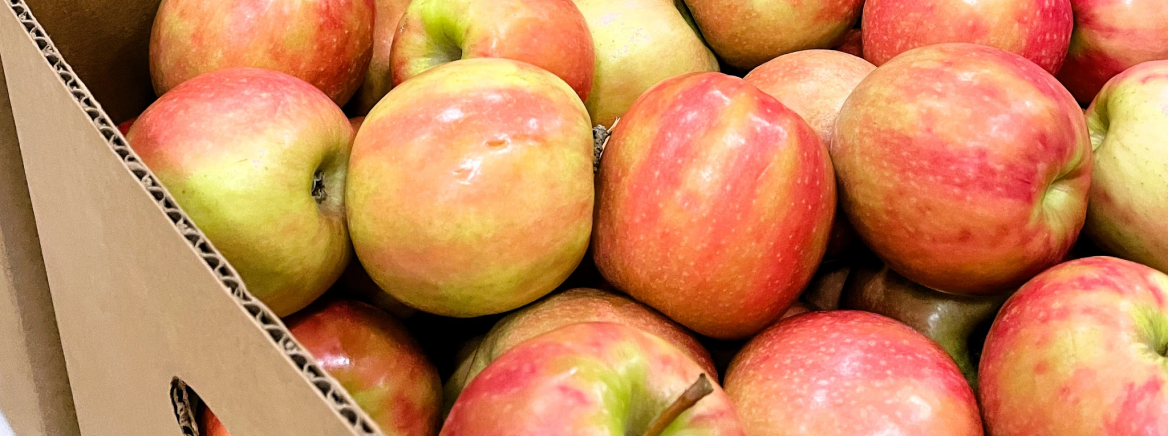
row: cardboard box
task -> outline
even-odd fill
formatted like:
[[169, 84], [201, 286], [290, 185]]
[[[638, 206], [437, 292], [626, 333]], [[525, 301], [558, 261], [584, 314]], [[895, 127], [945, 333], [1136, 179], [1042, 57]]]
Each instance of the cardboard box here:
[[[0, 8], [0, 50], [49, 289], [52, 297], [80, 433], [85, 436], [198, 434], [191, 426], [191, 405], [205, 400], [235, 436], [306, 436], [379, 434], [371, 420], [333, 378], [324, 373], [267, 308], [251, 296], [230, 265], [215, 250], [126, 144], [114, 125], [139, 113], [152, 99], [147, 64], [148, 34], [159, 0], [27, 0], [6, 0]], [[13, 164], [2, 163], [7, 176]], [[11, 154], [6, 151], [0, 162], [7, 162]]]
[[[23, 166], [6, 87], [0, 86], [0, 410], [15, 432], [22, 436], [77, 436], [78, 430], [54, 313], [46, 278]], [[0, 85], [5, 81], [0, 70]]]

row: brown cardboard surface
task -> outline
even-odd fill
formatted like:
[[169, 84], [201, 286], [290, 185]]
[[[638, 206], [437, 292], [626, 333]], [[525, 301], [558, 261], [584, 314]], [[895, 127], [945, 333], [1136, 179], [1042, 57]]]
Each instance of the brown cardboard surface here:
[[0, 409], [16, 434], [23, 436], [77, 436], [78, 430], [54, 313], [48, 287], [13, 119], [3, 75], [0, 70]]
[[[138, 80], [131, 76], [115, 77], [126, 63], [115, 50], [56, 49], [21, 0], [8, 0], [0, 10], [0, 49], [42, 251], [82, 435], [181, 435], [171, 400], [171, 383], [176, 377], [188, 383], [236, 436], [284, 435], [288, 436], [377, 434], [368, 418], [330, 376], [325, 375], [264, 306], [253, 299], [231, 269], [141, 164], [65, 59], [74, 59], [108, 82]], [[123, 8], [138, 10], [158, 0], [54, 1], [38, 2], [44, 10], [94, 4], [105, 14], [64, 19], [58, 29], [66, 34], [85, 31], [85, 26], [105, 19], [122, 21], [101, 26], [129, 28], [126, 38], [136, 37], [152, 17], [117, 14]], [[82, 37], [63, 35], [62, 41], [79, 41]], [[128, 88], [110, 85], [109, 90]]]

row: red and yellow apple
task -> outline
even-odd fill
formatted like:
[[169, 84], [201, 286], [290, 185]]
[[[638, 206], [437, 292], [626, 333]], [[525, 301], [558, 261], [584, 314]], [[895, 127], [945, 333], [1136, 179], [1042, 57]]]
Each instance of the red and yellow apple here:
[[1139, 264], [1110, 257], [1092, 257], [1063, 263], [1032, 279], [1007, 301], [988, 333], [980, 364], [980, 395], [989, 432], [995, 436], [1062, 436], [1163, 435], [1168, 426], [1168, 275]]
[[1087, 119], [1094, 147], [1094, 167], [1085, 232], [1092, 240], [1107, 252], [1168, 272], [1168, 194], [1168, 105], [1168, 60], [1142, 63], [1113, 78], [1103, 89], [1088, 110]]
[[1070, 0], [869, 0], [865, 3], [862, 21], [864, 57], [879, 67], [898, 55], [912, 49], [940, 43], [970, 43], [986, 45], [1023, 56], [1052, 74], [1057, 73], [1065, 60], [1074, 22]]
[[1071, 95], [1050, 74], [1020, 56], [991, 47], [964, 43], [946, 43], [910, 50], [877, 69], [860, 84], [845, 103], [838, 119], [832, 157], [841, 188], [841, 206], [862, 240], [895, 271], [924, 286], [955, 294], [992, 295], [1010, 292], [1035, 275], [1061, 261], [1077, 239], [1085, 219], [1092, 164], [1091, 145], [1083, 113]]
[[719, 73], [693, 73], [668, 79], [642, 94], [614, 129], [601, 160], [598, 177], [594, 259], [601, 274], [617, 288], [701, 334], [722, 339], [739, 339], [757, 332], [781, 316], [807, 284], [824, 255], [836, 203], [834, 180], [827, 148], [804, 120], [772, 97], [740, 79]]
[[730, 365], [725, 380], [726, 393], [735, 404], [747, 432], [752, 436], [842, 436], [865, 435], [943, 436], [982, 436], [983, 429], [975, 396], [956, 365], [937, 344], [909, 327], [886, 317], [866, 312], [841, 310], [807, 313], [779, 322], [751, 340]]
[[865, 0], [685, 0], [703, 36], [717, 55], [728, 64], [738, 69], [749, 70], [780, 55], [807, 49], [824, 49], [832, 47], [854, 24], [860, 15]]
[[[540, 335], [516, 345], [489, 365], [469, 384], [455, 403], [441, 431], [440, 436], [539, 435], [643, 435], [654, 420], [705, 372], [684, 352], [660, 337], [636, 328], [605, 322], [572, 324]], [[664, 435], [745, 436], [734, 407], [719, 387], [712, 385], [712, 392], [672, 421]]]
[[[815, 49], [796, 52], [780, 56], [757, 67], [744, 77], [745, 81], [774, 97], [803, 118], [817, 133], [824, 144], [831, 148], [835, 124], [840, 108], [856, 86], [877, 67], [863, 59], [839, 51]], [[837, 211], [834, 219], [827, 256], [835, 256], [849, 251], [856, 241], [854, 233], [843, 214]]]
[[437, 66], [459, 59], [486, 58], [504, 58], [526, 62], [551, 72], [565, 81], [584, 101], [588, 99], [595, 73], [595, 55], [592, 38], [584, 17], [571, 0], [412, 0], [402, 19], [391, 51], [391, 67], [394, 84], [399, 84]]
[[687, 9], [680, 0], [574, 0], [577, 6], [585, 17], [592, 35], [596, 58], [595, 77], [586, 103], [594, 125], [611, 126], [643, 92], [662, 80], [685, 73], [719, 71], [718, 62], [693, 25]]
[[150, 66], [155, 92], [162, 95], [182, 83], [202, 74], [233, 67], [252, 67], [279, 71], [307, 81], [323, 91], [339, 105], [344, 105], [356, 91], [367, 71], [373, 48], [374, 0], [164, 0], [158, 8], [150, 39]]
[[438, 424], [438, 415], [441, 405], [441, 383], [437, 371], [401, 323], [375, 307], [355, 301], [337, 300], [314, 306], [289, 318], [286, 323], [293, 336], [314, 358], [320, 367], [338, 381], [386, 435], [417, 436], [429, 436], [435, 434]]
[[375, 0], [375, 16], [371, 57], [368, 69], [363, 81], [347, 107], [355, 113], [361, 115], [367, 114], [388, 92], [393, 86], [391, 63], [391, 51], [393, 42], [399, 27], [399, 22], [411, 0]]
[[521, 307], [549, 293], [569, 276], [586, 253], [591, 232], [594, 194], [593, 141], [587, 110], [573, 90], [559, 78], [530, 64], [501, 58], [477, 58], [457, 61], [438, 66], [394, 88], [366, 117], [353, 147], [346, 190], [348, 217], [355, 252], [373, 280], [384, 290], [411, 307], [443, 316], [471, 317], [504, 312]]
[[784, 105], [798, 114], [815, 130], [825, 145], [831, 147], [836, 119], [844, 102], [859, 83], [877, 68], [864, 59], [834, 50], [815, 49], [796, 52], [780, 56], [761, 65], [745, 76], [744, 80], [777, 99]]
[[445, 385], [445, 402], [452, 405], [468, 382], [473, 379], [492, 362], [510, 349], [531, 338], [567, 325], [589, 322], [611, 322], [639, 329], [665, 339], [684, 353], [701, 367], [712, 379], [717, 380], [717, 373], [707, 350], [685, 329], [652, 309], [620, 295], [595, 289], [577, 288], [553, 295], [509, 315], [498, 322], [478, 344], [475, 351], [469, 353]]
[[1168, 2], [1161, 0], [1071, 0], [1075, 17], [1075, 26], [1065, 64], [1059, 72], [1058, 77], [1082, 105], [1090, 103], [1106, 82], [1116, 75], [1136, 65], [1147, 61], [1168, 59]]
[[131, 147], [215, 247], [232, 265], [253, 294], [279, 316], [286, 316], [310, 304], [336, 281], [350, 260], [351, 248], [345, 222], [344, 190], [353, 128], [339, 107], [322, 92], [300, 79], [275, 71], [252, 68], [232, 68], [201, 75], [174, 88], [150, 106], [133, 125], [127, 137]]
[[[441, 404], [441, 387], [437, 371], [401, 323], [374, 307], [354, 301], [336, 300], [313, 306], [287, 320], [287, 324], [295, 339], [314, 357], [320, 368], [336, 379], [387, 436], [433, 436], [438, 430], [438, 415]], [[202, 436], [231, 436], [228, 431], [210, 409], [204, 407], [198, 418]]]
[[862, 29], [852, 29], [846, 33], [836, 45], [833, 49], [859, 57], [863, 57], [863, 40]]

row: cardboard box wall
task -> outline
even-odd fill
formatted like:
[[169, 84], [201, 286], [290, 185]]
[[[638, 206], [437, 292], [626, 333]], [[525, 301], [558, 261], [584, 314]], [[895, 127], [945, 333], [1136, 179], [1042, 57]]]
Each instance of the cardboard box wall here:
[[23, 436], [76, 436], [78, 431], [56, 323], [48, 287], [13, 119], [3, 75], [0, 70], [0, 410], [16, 434]]
[[206, 401], [235, 436], [311, 436], [381, 434], [334, 379], [323, 373], [267, 308], [252, 298], [234, 272], [139, 161], [114, 126], [142, 111], [152, 98], [146, 60], [149, 31], [158, 0], [22, 0], [4, 0], [0, 10], [0, 52], [36, 226], [80, 432], [84, 436], [197, 434], [190, 424], [192, 402]]

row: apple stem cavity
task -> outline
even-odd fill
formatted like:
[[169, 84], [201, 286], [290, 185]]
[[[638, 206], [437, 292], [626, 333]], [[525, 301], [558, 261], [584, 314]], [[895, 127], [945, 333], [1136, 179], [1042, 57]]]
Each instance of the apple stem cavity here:
[[323, 204], [327, 197], [327, 192], [325, 188], [323, 171], [318, 170], [314, 174], [311, 193], [317, 204]]
[[713, 387], [704, 372], [699, 377], [697, 381], [684, 391], [679, 398], [670, 405], [663, 411], [657, 417], [643, 434], [643, 436], [660, 436], [668, 426], [682, 414], [691, 408], [700, 400], [713, 392]]

